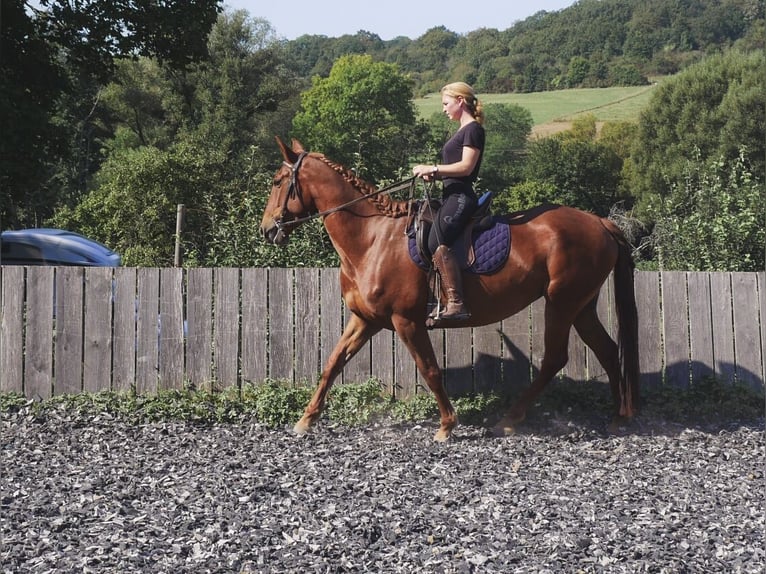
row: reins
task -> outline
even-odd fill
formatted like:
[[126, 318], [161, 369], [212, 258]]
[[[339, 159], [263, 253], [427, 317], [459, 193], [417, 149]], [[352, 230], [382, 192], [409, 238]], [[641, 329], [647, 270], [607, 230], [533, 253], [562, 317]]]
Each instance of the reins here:
[[[370, 193], [363, 193], [358, 197], [345, 203], [330, 209], [314, 213], [304, 217], [284, 222], [281, 217], [275, 223], [280, 234], [284, 227], [298, 225], [319, 217], [323, 218], [333, 213], [344, 210], [353, 205], [362, 201], [370, 199], [379, 195], [393, 193], [409, 187], [411, 198], [414, 193], [416, 175], [409, 178], [387, 186]], [[300, 192], [297, 176], [297, 172], [308, 152], [302, 152], [294, 164], [283, 161], [283, 164], [291, 170], [291, 178], [289, 187], [282, 208], [283, 213], [287, 212], [287, 204], [290, 198], [297, 197], [303, 205], [302, 195]]]

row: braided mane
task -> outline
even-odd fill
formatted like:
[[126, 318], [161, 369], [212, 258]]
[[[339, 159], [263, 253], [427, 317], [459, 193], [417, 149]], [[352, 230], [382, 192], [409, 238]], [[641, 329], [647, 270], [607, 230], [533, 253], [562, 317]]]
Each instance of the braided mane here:
[[[383, 193], [369, 197], [369, 201], [373, 203], [380, 212], [382, 214], [388, 217], [395, 218], [406, 216], [409, 212], [409, 203], [406, 201], [393, 201], [388, 194]], [[311, 154], [319, 159], [343, 177], [343, 179], [364, 195], [369, 195], [377, 191], [374, 186], [358, 177], [352, 172], [340, 164], [334, 162], [321, 154]]]

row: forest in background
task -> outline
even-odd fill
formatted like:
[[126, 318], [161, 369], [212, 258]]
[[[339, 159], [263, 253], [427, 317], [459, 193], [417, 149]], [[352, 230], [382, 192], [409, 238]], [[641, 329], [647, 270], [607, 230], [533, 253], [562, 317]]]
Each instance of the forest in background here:
[[498, 193], [496, 207], [516, 210], [543, 201], [558, 201], [614, 217], [632, 232], [640, 263], [646, 267], [747, 270], [763, 268], [764, 130], [764, 4], [762, 0], [581, 0], [563, 11], [539, 13], [504, 30], [481, 29], [462, 36], [438, 26], [417, 39], [399, 38], [384, 42], [371, 31], [335, 38], [308, 35], [289, 42], [277, 38], [267, 21], [243, 12], [222, 12], [222, 2], [167, 3], [42, 0], [34, 6], [20, 0], [3, 0], [0, 96], [3, 137], [0, 141], [0, 226], [4, 229], [50, 225], [70, 228], [100, 240], [122, 253], [126, 265], [171, 265], [176, 205], [183, 202], [191, 211], [184, 239], [188, 265], [331, 265], [336, 258], [321, 228], [309, 225], [287, 250], [266, 249], [255, 232], [278, 158], [273, 136], [295, 137], [378, 184], [404, 177], [412, 163], [433, 160], [450, 127], [442, 116], [419, 118], [412, 101], [458, 79], [470, 82], [481, 93], [539, 93], [544, 90], [643, 85], [656, 74], [667, 75], [636, 120], [610, 122], [596, 130], [594, 117], [582, 116], [568, 130], [550, 137], [529, 139], [534, 120], [523, 105], [488, 104], [488, 141], [481, 185]]

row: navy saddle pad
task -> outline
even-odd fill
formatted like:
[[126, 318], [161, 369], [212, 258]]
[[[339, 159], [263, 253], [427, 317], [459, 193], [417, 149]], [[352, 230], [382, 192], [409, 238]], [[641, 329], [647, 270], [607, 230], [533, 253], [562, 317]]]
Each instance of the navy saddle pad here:
[[[506, 220], [497, 216], [493, 216], [493, 225], [480, 231], [474, 231], [471, 237], [475, 258], [472, 265], [465, 268], [466, 271], [476, 274], [490, 274], [499, 269], [507, 259], [510, 248], [510, 228]], [[414, 263], [426, 271], [430, 268], [430, 264], [424, 262], [419, 253], [414, 235], [408, 239], [408, 247], [410, 256]]]

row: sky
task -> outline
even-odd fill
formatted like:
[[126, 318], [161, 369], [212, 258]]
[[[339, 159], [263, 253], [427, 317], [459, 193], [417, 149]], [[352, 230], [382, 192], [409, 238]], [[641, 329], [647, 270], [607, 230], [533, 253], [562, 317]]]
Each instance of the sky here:
[[362, 30], [375, 34], [386, 42], [400, 35], [415, 40], [432, 28], [442, 26], [455, 33], [464, 34], [483, 28], [493, 28], [501, 31], [510, 28], [515, 23], [543, 10], [550, 12], [561, 10], [574, 4], [577, 0], [534, 0], [530, 2], [506, 0], [493, 6], [485, 2], [475, 3], [464, 0], [377, 0], [370, 2], [339, 0], [225, 0], [225, 7], [236, 10], [244, 9], [253, 17], [267, 20], [280, 38], [292, 40], [305, 34], [338, 37], [348, 34], [353, 35]]

